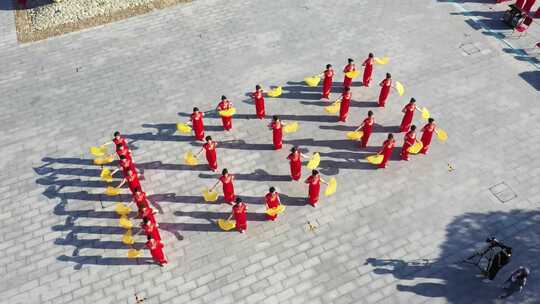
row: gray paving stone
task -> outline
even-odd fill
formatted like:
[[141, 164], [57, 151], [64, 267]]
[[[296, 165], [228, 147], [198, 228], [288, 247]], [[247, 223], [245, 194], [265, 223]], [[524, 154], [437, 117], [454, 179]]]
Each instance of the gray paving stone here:
[[[480, 303], [494, 303], [499, 291], [495, 286], [514, 268], [523, 263], [537, 270], [539, 181], [540, 169], [536, 168], [540, 109], [533, 101], [539, 98], [538, 62], [522, 51], [539, 40], [537, 27], [520, 40], [503, 38], [508, 33], [496, 19], [507, 6], [468, 1], [350, 1], [337, 5], [328, 1], [206, 1], [194, 2], [115, 23], [27, 45], [17, 45], [12, 10], [0, 8], [0, 88], [2, 92], [0, 180], [0, 297], [8, 303], [132, 303], [134, 291], [149, 298], [148, 303]], [[321, 173], [338, 179], [338, 192], [332, 197], [322, 197], [318, 208], [305, 206], [306, 186], [279, 179], [290, 172], [285, 160], [286, 151], [250, 150], [248, 145], [218, 147], [219, 166], [247, 176], [234, 185], [256, 218], [263, 215], [262, 197], [270, 185], [277, 186], [288, 209], [274, 222], [250, 221], [247, 235], [217, 231], [214, 220], [230, 212], [230, 205], [201, 203], [200, 190], [216, 180], [205, 171], [190, 170], [181, 163], [184, 152], [200, 148], [189, 138], [174, 132], [174, 127], [195, 104], [204, 110], [213, 108], [222, 94], [228, 95], [238, 109], [233, 131], [223, 135], [218, 117], [206, 117], [207, 132], [219, 141], [241, 140], [254, 145], [270, 144], [271, 134], [262, 121], [242, 118], [254, 112], [246, 94], [255, 84], [284, 86], [282, 98], [266, 98], [267, 115], [280, 114], [285, 121], [299, 121], [300, 131], [285, 136], [285, 145], [299, 143], [306, 153], [322, 152]], [[98, 167], [93, 165], [87, 148], [107, 140], [116, 128], [128, 135], [137, 164], [145, 170], [143, 185], [165, 212], [158, 214], [170, 263], [164, 268], [127, 261], [120, 235], [112, 230], [117, 224], [112, 204], [118, 199], [103, 197]], [[451, 136], [445, 144], [434, 140], [428, 156], [412, 156], [408, 163], [392, 160], [387, 170], [371, 170], [362, 158], [377, 151], [388, 131], [400, 122], [402, 105], [413, 95]], [[389, 55], [389, 65], [376, 65], [372, 88], [354, 86], [349, 122], [341, 125], [323, 111], [324, 102], [318, 101], [319, 88], [307, 88], [300, 83], [305, 76], [319, 72], [326, 63], [333, 63], [340, 84], [345, 58], [354, 57], [358, 65], [371, 50], [378, 56]], [[502, 239], [515, 248], [514, 258], [491, 285], [472, 279], [475, 271], [456, 263], [479, 246], [489, 234]], [[374, 110], [377, 124], [367, 152], [344, 140], [344, 133], [358, 125], [368, 109]], [[387, 71], [406, 86], [405, 97], [393, 93], [385, 110], [367, 104], [378, 99], [377, 84]], [[533, 303], [540, 293], [537, 277], [533, 275], [523, 294], [508, 299], [507, 303]], [[503, 181], [518, 196], [502, 205], [488, 190]], [[429, 268], [418, 266], [419, 259], [434, 260]], [[479, 51], [465, 57], [463, 45]], [[318, 227], [312, 232], [307, 228], [308, 220]], [[266, 172], [268, 177], [255, 178], [257, 172]], [[398, 148], [402, 143], [402, 135], [397, 135]], [[332, 95], [339, 95], [339, 83]], [[424, 124], [417, 116], [414, 124]]]

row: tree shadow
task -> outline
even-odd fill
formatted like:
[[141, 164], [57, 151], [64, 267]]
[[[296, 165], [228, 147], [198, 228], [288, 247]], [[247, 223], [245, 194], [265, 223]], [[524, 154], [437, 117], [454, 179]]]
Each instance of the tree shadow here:
[[540, 91], [540, 71], [536, 70], [538, 71], [531, 71], [523, 72], [518, 74], [522, 79], [532, 86], [535, 90]]
[[[494, 281], [501, 283], [508, 278], [509, 274], [522, 264], [530, 269], [538, 269], [540, 262], [538, 258], [540, 251], [540, 210], [513, 210], [511, 211], [499, 211], [483, 213], [467, 213], [456, 217], [446, 228], [446, 238], [440, 246], [440, 255], [434, 259], [423, 259], [408, 261], [397, 259], [385, 259], [369, 258], [364, 262], [374, 268], [373, 272], [377, 275], [391, 275], [398, 280], [411, 281], [396, 285], [397, 290], [412, 293], [426, 297], [443, 297], [450, 303], [472, 303], [480, 301], [487, 303], [496, 302], [496, 297], [502, 294], [500, 284], [490, 283], [478, 276], [479, 271], [475, 266], [461, 262], [486, 244], [481, 242], [487, 237], [495, 236], [506, 245], [513, 248], [513, 254], [509, 264], [501, 269]], [[538, 298], [540, 278], [537, 276], [531, 277], [523, 292], [514, 294], [511, 298], [519, 303], [534, 303]], [[434, 279], [441, 283], [431, 283], [422, 282], [414, 284], [415, 279]]]
[[[261, 181], [261, 182], [270, 181], [292, 181], [290, 175], [274, 175], [270, 174], [264, 170], [258, 169], [251, 173], [246, 174], [240, 173], [234, 173], [235, 179], [238, 180]], [[218, 174], [206, 174], [202, 173], [198, 175], [200, 178], [213, 179], [217, 179], [222, 175]]]

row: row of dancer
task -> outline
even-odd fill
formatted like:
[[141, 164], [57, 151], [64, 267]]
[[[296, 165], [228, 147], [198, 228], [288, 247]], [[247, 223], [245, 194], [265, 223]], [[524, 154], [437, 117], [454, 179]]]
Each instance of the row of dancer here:
[[[218, 180], [209, 190], [212, 191], [221, 183], [225, 203], [232, 205], [232, 212], [228, 219], [229, 221], [234, 218], [236, 230], [243, 234], [247, 229], [247, 204], [240, 197], [235, 195], [234, 184], [235, 176], [229, 173], [228, 169], [224, 168]], [[309, 185], [308, 190], [308, 197], [307, 201], [311, 206], [316, 207], [319, 199], [321, 183], [328, 184], [325, 180], [321, 178], [320, 173], [316, 170], [312, 170], [311, 174], [304, 182]], [[289, 157], [290, 162], [292, 179], [298, 181], [301, 176], [301, 162], [300, 157], [306, 157], [296, 148], [292, 148]], [[271, 186], [264, 197], [265, 205], [267, 210], [277, 210], [282, 204], [279, 194], [274, 186]], [[266, 212], [266, 220], [275, 221], [278, 215], [277, 213], [270, 213]]]
[[164, 246], [159, 231], [159, 225], [155, 218], [156, 210], [152, 208], [150, 202], [142, 188], [140, 181], [138, 170], [133, 160], [132, 153], [128, 146], [125, 138], [117, 130], [111, 142], [106, 143], [102, 146], [113, 144], [115, 147], [119, 167], [111, 173], [112, 177], [117, 171], [122, 171], [123, 175], [123, 179], [116, 188], [118, 189], [126, 184], [132, 194], [132, 200], [128, 207], [135, 202], [138, 210], [138, 218], [142, 218], [141, 228], [140, 233], [144, 232], [147, 237], [146, 247], [148, 248], [154, 261], [161, 266], [168, 262], [163, 251]]

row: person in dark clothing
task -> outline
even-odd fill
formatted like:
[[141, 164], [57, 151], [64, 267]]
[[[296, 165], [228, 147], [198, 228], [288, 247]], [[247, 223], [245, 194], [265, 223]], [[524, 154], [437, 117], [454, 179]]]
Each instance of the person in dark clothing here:
[[528, 275], [530, 274], [530, 270], [527, 267], [521, 266], [515, 270], [505, 282], [504, 285], [507, 285], [503, 288], [506, 292], [498, 298], [504, 299], [516, 292], [521, 292], [523, 288], [526, 284]]

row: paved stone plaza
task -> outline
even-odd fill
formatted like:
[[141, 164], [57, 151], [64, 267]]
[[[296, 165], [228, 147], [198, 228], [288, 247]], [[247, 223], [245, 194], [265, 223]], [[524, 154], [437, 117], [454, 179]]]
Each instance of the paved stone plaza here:
[[[504, 38], [508, 31], [497, 21], [505, 7], [476, 1], [396, 0], [350, 1], [300, 0], [197, 0], [191, 3], [30, 44], [17, 43], [12, 9], [4, 3], [0, 8], [1, 169], [0, 174], [0, 303], [135, 303], [134, 293], [147, 298], [146, 303], [502, 303], [540, 303], [540, 105], [540, 65], [525, 49], [540, 39], [537, 31], [519, 39]], [[138, 260], [128, 259], [113, 203], [129, 200], [128, 192], [113, 198], [102, 195], [106, 184], [99, 179], [100, 166], [94, 166], [87, 148], [108, 141], [116, 129], [128, 136], [138, 166], [144, 171], [143, 187], [160, 207], [159, 220], [169, 264], [163, 268], [146, 263], [148, 251]], [[237, 175], [236, 192], [249, 203], [248, 234], [220, 231], [214, 222], [229, 215], [230, 205], [202, 202], [201, 189], [214, 183], [217, 177], [203, 165], [191, 168], [183, 164], [182, 154], [201, 145], [174, 130], [177, 122], [185, 121], [193, 106], [210, 111], [224, 93], [238, 108], [231, 133], [222, 132], [220, 119], [213, 114], [206, 118], [207, 132], [219, 141], [218, 164]], [[388, 71], [407, 88], [403, 98], [393, 93], [385, 110], [374, 107], [379, 88], [354, 86], [348, 123], [336, 123], [337, 118], [324, 112], [318, 89], [304, 86], [302, 78], [320, 72], [328, 62], [339, 72], [351, 56], [359, 65], [369, 51], [390, 57], [389, 65], [375, 67], [374, 80], [378, 83]], [[450, 138], [444, 144], [435, 139], [427, 156], [412, 156], [409, 162], [400, 161], [397, 148], [387, 170], [375, 170], [363, 158], [376, 152], [388, 132], [395, 132], [402, 116], [401, 107], [414, 95], [419, 105], [427, 107]], [[298, 144], [307, 153], [320, 152], [322, 176], [338, 179], [338, 193], [323, 198], [317, 209], [305, 204], [306, 185], [288, 180], [287, 149]], [[267, 114], [280, 114], [284, 121], [299, 121], [301, 131], [285, 136], [286, 148], [273, 152], [267, 122], [254, 119], [254, 108], [247, 94], [258, 82], [265, 87], [282, 84], [285, 93], [279, 98], [267, 98]], [[482, 246], [488, 236], [495, 236], [514, 248], [513, 259], [492, 282], [483, 281], [477, 268], [459, 262]], [[497, 300], [503, 280], [521, 264], [532, 270], [526, 290], [503, 301]], [[374, 109], [377, 126], [366, 151], [344, 137], [358, 125], [369, 109]], [[264, 222], [263, 196], [270, 185], [276, 186], [288, 208], [275, 222]], [[333, 96], [339, 96], [342, 73], [337, 74]], [[402, 146], [402, 135], [397, 136], [397, 147]], [[139, 236], [137, 246], [142, 247], [144, 238]], [[415, 124], [424, 124], [417, 115]]]

